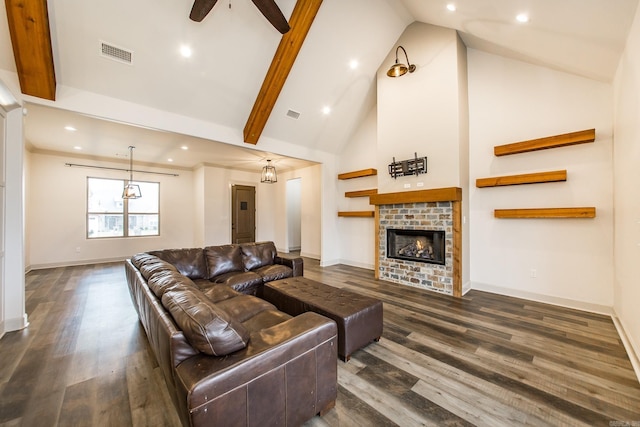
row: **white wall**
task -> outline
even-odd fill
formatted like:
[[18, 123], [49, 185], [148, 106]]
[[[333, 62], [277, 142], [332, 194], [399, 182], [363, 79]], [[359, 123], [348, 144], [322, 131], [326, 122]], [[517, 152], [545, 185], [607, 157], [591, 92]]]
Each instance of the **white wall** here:
[[265, 195], [263, 186], [259, 186], [260, 174], [256, 172], [247, 172], [211, 166], [204, 166], [204, 224], [204, 246], [226, 244], [231, 243], [231, 185], [244, 185], [256, 187], [256, 240], [271, 240], [269, 234], [265, 235], [271, 214], [269, 209], [264, 209], [263, 205], [267, 204], [269, 199]]
[[143, 169], [161, 172], [178, 173], [178, 177], [145, 174], [134, 178], [160, 182], [160, 202], [161, 236], [97, 239], [86, 239], [86, 177], [115, 178], [123, 179], [127, 177], [125, 172], [64, 166], [66, 162], [125, 168], [124, 164], [71, 158], [64, 156], [30, 153], [29, 198], [27, 216], [30, 232], [30, 268], [89, 263], [97, 261], [120, 260], [139, 252], [161, 248], [193, 246], [194, 226], [193, 172], [144, 167]]
[[[322, 233], [323, 191], [321, 184], [323, 166], [319, 165], [315, 165], [306, 168], [295, 170], [295, 177], [301, 178], [301, 247], [300, 251], [302, 256], [319, 259], [323, 256], [322, 251], [325, 244]], [[337, 211], [333, 211], [336, 218], [337, 216]]]
[[205, 247], [205, 188], [204, 183], [205, 169], [204, 165], [199, 165], [193, 172], [192, 177], [193, 181], [194, 203], [194, 226], [193, 247]]
[[0, 328], [0, 336], [5, 332], [21, 329], [28, 325], [27, 315], [25, 311], [25, 282], [24, 271], [25, 267], [24, 240], [24, 180], [24, 149], [22, 108], [16, 108], [7, 112], [5, 118], [5, 152], [4, 179], [5, 183], [4, 194], [4, 261], [2, 287], [0, 291], [2, 295], [3, 313]]
[[[409, 184], [411, 189], [429, 189], [464, 185], [460, 179], [460, 111], [459, 84], [458, 39], [456, 30], [415, 22], [408, 27], [397, 42], [406, 49], [410, 61], [416, 65], [416, 71], [397, 78], [390, 78], [385, 74], [395, 60], [395, 47], [378, 70], [377, 84], [378, 96], [377, 111], [378, 125], [378, 188], [380, 193], [406, 191]], [[398, 161], [414, 158], [414, 152], [419, 157], [428, 156], [428, 174], [415, 177], [391, 178], [387, 170], [394, 157]], [[400, 50], [399, 61], [406, 62], [404, 55]], [[417, 188], [417, 182], [423, 182], [423, 188]]]
[[[123, 178], [123, 172], [63, 166], [68, 162], [123, 168], [122, 164], [37, 153], [28, 153], [30, 168], [27, 219], [29, 226], [29, 252], [30, 268], [91, 263], [123, 259], [135, 253], [154, 249], [176, 247], [199, 247], [229, 243], [231, 238], [231, 185], [247, 185], [256, 187], [256, 241], [272, 240], [280, 250], [286, 238], [286, 173], [275, 185], [260, 184], [260, 174], [204, 165], [193, 171], [163, 169], [144, 167], [143, 169], [161, 172], [178, 173], [179, 177], [156, 175], [145, 175], [138, 178], [160, 182], [161, 196], [161, 237], [150, 237], [86, 240], [86, 177]], [[302, 253], [306, 256], [321, 258], [321, 206], [320, 165], [289, 172], [289, 176], [301, 178]]]
[[459, 171], [460, 183], [459, 185], [462, 189], [462, 201], [461, 205], [462, 223], [462, 246], [461, 250], [462, 258], [462, 268], [461, 277], [463, 295], [471, 289], [470, 272], [470, 224], [468, 220], [470, 215], [469, 180], [469, 167], [470, 163], [469, 148], [470, 144], [469, 125], [469, 105], [467, 51], [466, 47], [458, 35], [457, 37], [458, 89], [458, 119], [459, 141]]
[[[340, 263], [364, 268], [373, 269], [375, 264], [375, 224], [373, 218], [343, 217], [337, 219], [341, 237], [340, 250]], [[348, 144], [343, 149], [339, 157], [339, 172], [343, 173], [372, 168], [378, 168], [377, 161], [377, 128], [376, 111], [374, 107], [365, 118]], [[338, 211], [359, 211], [374, 210], [374, 206], [369, 205], [369, 197], [357, 198], [344, 198], [344, 192], [378, 188], [378, 176], [368, 177], [338, 181]], [[382, 170], [378, 169], [379, 174], [386, 174], [386, 168]]]
[[[640, 181], [640, 125], [638, 119], [640, 115], [640, 8], [636, 13], [635, 20], [630, 32], [625, 50], [615, 79], [614, 170], [615, 224], [615, 260], [614, 309], [636, 354], [636, 364], [640, 355], [640, 316], [637, 309], [640, 304], [640, 264], [638, 260], [640, 256], [640, 197], [637, 186]], [[636, 365], [636, 372], [640, 377], [640, 366]]]
[[[612, 282], [613, 278], [612, 132], [613, 102], [611, 85], [469, 49], [468, 55], [470, 114], [471, 279], [475, 288], [571, 305], [606, 312], [613, 304]], [[581, 130], [596, 128], [596, 143], [501, 157], [493, 156], [493, 146]], [[596, 219], [495, 219], [492, 213], [495, 208], [575, 207], [596, 206]], [[567, 168], [568, 182], [477, 189], [474, 180], [479, 178]], [[536, 278], [530, 278], [532, 269], [536, 270]]]

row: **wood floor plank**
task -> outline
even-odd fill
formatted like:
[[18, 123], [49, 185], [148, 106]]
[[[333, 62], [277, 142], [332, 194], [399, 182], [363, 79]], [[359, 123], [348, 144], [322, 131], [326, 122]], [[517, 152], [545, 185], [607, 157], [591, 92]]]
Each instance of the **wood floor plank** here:
[[[486, 380], [468, 374], [448, 364], [392, 342], [381, 342], [380, 346], [367, 348], [366, 352], [380, 353], [380, 357], [394, 362], [420, 377], [422, 384], [415, 389], [436, 403], [464, 418], [476, 425], [512, 425], [549, 423], [551, 425], [590, 425], [576, 420], [566, 415], [540, 404], [536, 401]], [[491, 401], [486, 402], [486, 396], [492, 396]], [[427, 387], [430, 383], [435, 388]], [[405, 357], [398, 356], [403, 353]]]
[[437, 423], [428, 419], [418, 412], [409, 409], [396, 397], [389, 393], [384, 389], [375, 386], [369, 383], [355, 375], [345, 370], [339, 369], [338, 373], [339, 383], [348, 390], [357, 396], [361, 400], [373, 407], [379, 412], [400, 426], [430, 426], [437, 427]]
[[[337, 405], [323, 417], [313, 417], [303, 427], [436, 425], [441, 426], [496, 425], [535, 425], [539, 426], [594, 425], [610, 426], [613, 421], [630, 423], [640, 419], [640, 385], [610, 316], [473, 290], [460, 299], [375, 279], [372, 271], [343, 265], [321, 268], [317, 260], [305, 258], [305, 277], [383, 300], [383, 339], [353, 353], [350, 362], [339, 361]], [[26, 275], [26, 305], [31, 325], [25, 330], [6, 334], [0, 341], [0, 426], [35, 425], [61, 425], [176, 426], [180, 423], [162, 376], [128, 295], [122, 263], [34, 270]]]

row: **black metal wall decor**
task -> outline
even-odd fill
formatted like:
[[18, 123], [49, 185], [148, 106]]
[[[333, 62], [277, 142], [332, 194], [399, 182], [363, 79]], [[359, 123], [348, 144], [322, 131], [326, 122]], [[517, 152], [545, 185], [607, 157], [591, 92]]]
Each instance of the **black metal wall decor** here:
[[414, 153], [414, 159], [410, 159], [396, 162], [395, 157], [393, 157], [393, 163], [388, 165], [389, 173], [395, 180], [399, 176], [416, 175], [416, 176], [422, 173], [427, 173], [427, 157], [417, 157], [417, 153]]

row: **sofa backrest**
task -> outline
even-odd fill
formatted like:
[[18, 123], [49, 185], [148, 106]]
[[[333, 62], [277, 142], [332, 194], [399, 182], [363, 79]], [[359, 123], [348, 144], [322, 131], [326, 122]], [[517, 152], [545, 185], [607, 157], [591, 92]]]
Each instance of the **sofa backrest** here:
[[224, 273], [250, 271], [264, 266], [273, 265], [277, 252], [276, 247], [272, 241], [262, 242], [208, 246], [204, 248], [168, 249], [152, 251], [145, 253], [149, 256], [153, 256], [154, 259], [142, 259], [144, 254], [138, 254], [132, 260], [134, 264], [144, 262], [152, 264], [159, 259], [172, 265], [176, 271], [192, 280], [205, 279], [212, 279]]
[[202, 248], [189, 248], [187, 249], [169, 249], [147, 252], [150, 254], [170, 263], [183, 275], [193, 280], [198, 279], [209, 279], [209, 272], [207, 267], [207, 263], [204, 252]]
[[274, 261], [277, 251], [273, 242], [267, 241], [269, 242], [261, 242], [241, 244], [240, 246], [242, 253], [242, 257], [245, 270], [253, 270], [265, 266], [274, 264]]
[[240, 272], [244, 271], [244, 265], [242, 261], [242, 253], [239, 245], [231, 244], [226, 245], [210, 246], [204, 248], [204, 251], [208, 267], [208, 278], [211, 279], [219, 275], [231, 272]]

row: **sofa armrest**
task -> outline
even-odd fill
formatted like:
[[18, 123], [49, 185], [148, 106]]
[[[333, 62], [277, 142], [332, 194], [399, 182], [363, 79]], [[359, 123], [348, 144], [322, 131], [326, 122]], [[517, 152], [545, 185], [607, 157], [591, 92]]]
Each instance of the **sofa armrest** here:
[[285, 258], [278, 256], [274, 256], [274, 263], [288, 266], [288, 267], [292, 268], [294, 277], [299, 276], [303, 276], [303, 258], [299, 257], [295, 258]]
[[334, 321], [312, 312], [308, 312], [252, 334], [248, 347], [223, 357], [214, 357], [201, 354], [184, 361], [176, 368], [176, 380], [178, 391], [187, 403], [191, 425], [216, 425], [234, 420], [243, 425], [249, 425], [248, 420], [262, 420], [264, 425], [269, 425], [270, 421], [286, 419], [286, 425], [299, 425], [321, 411], [330, 408], [335, 402], [337, 395], [337, 328]]

